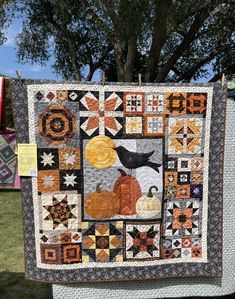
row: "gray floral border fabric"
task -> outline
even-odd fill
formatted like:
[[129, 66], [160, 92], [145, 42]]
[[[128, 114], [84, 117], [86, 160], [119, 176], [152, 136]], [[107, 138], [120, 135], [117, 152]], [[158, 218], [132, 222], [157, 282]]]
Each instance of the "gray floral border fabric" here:
[[[203, 84], [199, 85], [195, 84], [169, 84], [166, 86], [203, 86], [214, 87], [213, 96], [212, 116], [210, 142], [209, 186], [208, 230], [207, 247], [207, 263], [189, 263], [163, 264], [155, 266], [142, 267], [125, 267], [93, 268], [78, 268], [75, 270], [55, 270], [38, 268], [36, 264], [35, 238], [34, 227], [34, 216], [32, 196], [32, 182], [31, 178], [21, 178], [22, 198], [24, 222], [25, 258], [25, 266], [26, 278], [36, 280], [54, 283], [60, 282], [62, 283], [112, 281], [154, 279], [158, 278], [175, 277], [211, 276], [216, 277], [222, 276], [222, 213], [223, 197], [222, 193], [223, 189], [223, 155], [224, 151], [225, 117], [226, 89], [217, 84]], [[18, 143], [29, 143], [28, 127], [27, 85], [40, 84], [77, 83], [75, 82], [41, 80], [24, 80], [12, 79], [13, 109]], [[121, 85], [113, 82], [112, 85], [116, 85]], [[161, 83], [154, 86], [163, 86]]]

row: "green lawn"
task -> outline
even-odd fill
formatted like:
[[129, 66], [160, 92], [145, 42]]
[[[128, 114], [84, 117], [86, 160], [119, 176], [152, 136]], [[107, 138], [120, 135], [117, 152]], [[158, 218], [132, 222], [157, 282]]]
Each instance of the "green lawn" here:
[[[31, 281], [25, 280], [24, 275], [23, 244], [23, 235], [22, 212], [20, 197], [20, 192], [12, 191], [0, 191], [0, 233], [1, 237], [0, 258], [0, 299], [48, 299], [52, 298], [51, 284], [39, 283]], [[223, 298], [232, 299], [232, 294], [231, 296], [215, 297], [213, 298]], [[198, 297], [191, 297], [192, 299]]]
[[22, 210], [21, 205], [20, 192], [14, 191], [4, 191], [0, 190], [0, 233], [1, 237], [0, 264], [0, 299], [16, 299], [20, 298], [25, 299], [43, 299], [52, 298], [51, 285], [47, 284], [30, 281], [24, 279], [24, 261], [23, 238]]

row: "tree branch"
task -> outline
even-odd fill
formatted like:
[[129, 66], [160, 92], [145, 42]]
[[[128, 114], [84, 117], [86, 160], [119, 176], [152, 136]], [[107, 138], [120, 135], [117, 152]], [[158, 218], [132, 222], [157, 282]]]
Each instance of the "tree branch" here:
[[182, 55], [186, 49], [187, 49], [194, 39], [198, 31], [204, 22], [217, 5], [217, 1], [212, 1], [211, 5], [208, 7], [202, 10], [195, 18], [189, 30], [185, 35], [181, 43], [177, 46], [175, 50], [167, 62], [165, 63], [160, 71], [154, 81], [157, 82], [163, 82], [171, 69], [178, 60]]
[[69, 31], [66, 26], [62, 26], [57, 22], [54, 20], [53, 11], [50, 3], [47, 1], [48, 8], [47, 13], [48, 21], [58, 32], [58, 33], [62, 34], [65, 39], [67, 40], [69, 51], [70, 56], [73, 68], [74, 68], [75, 76], [77, 81], [80, 81], [81, 79], [80, 69], [80, 65], [78, 62], [76, 51], [76, 47], [74, 42]]
[[112, 50], [114, 49], [110, 46], [109, 46], [104, 53], [97, 62], [94, 63], [92, 59], [92, 57], [91, 57], [89, 66], [90, 68], [88, 75], [87, 75], [85, 80], [87, 81], [91, 81], [92, 77], [93, 77], [94, 73], [98, 68], [102, 67], [102, 65], [104, 61], [107, 57], [108, 53]]
[[212, 77], [209, 81], [210, 82], [215, 82], [221, 79], [223, 74], [228, 75], [234, 74], [235, 72], [235, 63], [233, 64], [229, 67], [227, 69], [223, 69], [223, 70]]
[[[106, 26], [106, 25], [96, 13], [93, 9], [90, 9], [89, 11], [91, 12], [92, 16], [95, 20], [100, 28], [105, 32], [106, 32], [110, 39], [111, 41], [112, 36], [112, 32], [111, 32], [109, 27]], [[83, 3], [84, 10], [87, 10], [87, 9], [90, 5], [90, 3], [86, 0], [81, 0], [82, 5]]]

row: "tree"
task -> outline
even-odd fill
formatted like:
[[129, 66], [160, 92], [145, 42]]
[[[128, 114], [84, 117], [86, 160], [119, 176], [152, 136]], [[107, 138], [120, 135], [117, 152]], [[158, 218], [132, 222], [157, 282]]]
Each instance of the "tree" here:
[[[208, 75], [208, 63], [212, 69], [213, 75], [212, 80], [218, 80], [223, 73], [229, 75], [235, 73], [235, 0], [148, 0], [86, 0], [74, 1], [64, 0], [60, 1], [50, 0], [27, 0], [20, 3], [20, 8], [24, 13], [25, 18], [22, 30], [17, 39], [19, 47], [18, 57], [20, 61], [27, 61], [44, 63], [53, 52], [55, 59], [54, 68], [57, 73], [68, 79], [79, 79], [91, 80], [94, 73], [97, 69], [103, 69], [109, 81], [132, 81], [136, 79], [136, 75], [140, 72], [145, 82], [161, 82], [170, 81], [174, 82], [187, 81]], [[88, 75], [84, 77], [84, 68], [89, 68]]]
[[[10, 23], [12, 15], [14, 12], [14, 7], [13, 0], [0, 0], [0, 45], [1, 45], [6, 41], [6, 37], [5, 36], [4, 31]], [[9, 10], [8, 8], [10, 7], [11, 9]]]

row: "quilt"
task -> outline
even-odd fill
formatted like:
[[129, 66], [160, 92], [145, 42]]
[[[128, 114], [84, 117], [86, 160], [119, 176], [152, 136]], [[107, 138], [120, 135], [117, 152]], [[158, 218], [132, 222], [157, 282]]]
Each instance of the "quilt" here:
[[7, 128], [6, 113], [6, 109], [5, 86], [5, 78], [0, 77], [0, 189], [10, 189], [19, 188], [20, 184], [19, 179], [17, 172], [17, 159], [15, 154], [16, 144], [16, 138], [15, 131]]
[[222, 275], [222, 190], [225, 107], [226, 91], [218, 84], [146, 84], [142, 85], [118, 83], [100, 84], [83, 84], [75, 82], [28, 80], [19, 81], [15, 79], [12, 82], [14, 101], [14, 114], [18, 143], [37, 143], [38, 177], [22, 177], [22, 198], [24, 211], [25, 257], [26, 278], [50, 282], [78, 282], [132, 280], [177, 277], [212, 276], [217, 277]]
[[16, 139], [15, 132], [13, 131], [6, 131], [0, 134], [0, 189], [7, 188], [18, 188], [20, 187], [19, 178], [17, 172], [17, 159], [15, 154], [16, 144]]

